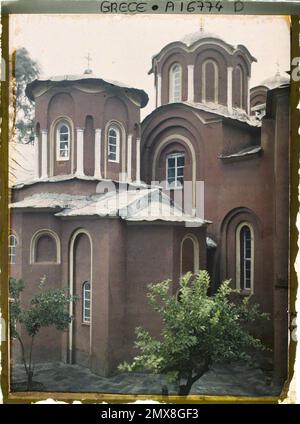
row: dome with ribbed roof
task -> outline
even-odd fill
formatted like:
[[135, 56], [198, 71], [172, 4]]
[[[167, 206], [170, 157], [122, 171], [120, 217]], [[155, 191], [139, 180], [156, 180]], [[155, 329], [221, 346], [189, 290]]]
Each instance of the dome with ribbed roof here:
[[26, 88], [25, 92], [29, 99], [33, 101], [35, 100], [35, 90], [38, 89], [46, 91], [52, 87], [56, 86], [71, 86], [77, 83], [101, 86], [105, 88], [111, 89], [113, 88], [119, 92], [126, 93], [126, 94], [130, 93], [134, 97], [141, 107], [145, 107], [148, 102], [148, 96], [144, 90], [139, 89], [132, 87], [128, 84], [121, 83], [116, 81], [109, 80], [105, 80], [99, 76], [96, 76], [89, 68], [83, 73], [85, 74], [73, 75], [69, 74], [65, 75], [61, 75], [46, 77], [46, 76], [41, 79], [37, 79], [29, 83]]
[[202, 39], [208, 38], [212, 38], [221, 40], [223, 39], [219, 36], [213, 33], [204, 31], [198, 31], [186, 35], [179, 41], [181, 41], [188, 46], [190, 46], [196, 42]]
[[[214, 103], [219, 105], [228, 106], [230, 111], [232, 107], [248, 111], [248, 86], [251, 73], [251, 63], [257, 61], [243, 44], [233, 45], [228, 43], [218, 35], [214, 33], [201, 30], [186, 35], [181, 39], [167, 44], [157, 54], [152, 57], [152, 66], [148, 74], [154, 73], [157, 96], [157, 106], [174, 102], [205, 103]], [[232, 87], [228, 90], [227, 84], [228, 78], [232, 79]]]
[[260, 85], [266, 86], [267, 88], [272, 89], [273, 89], [280, 86], [281, 85], [285, 84], [289, 84], [290, 80], [290, 78], [288, 74], [286, 73], [282, 73], [276, 72], [276, 74], [264, 80]]

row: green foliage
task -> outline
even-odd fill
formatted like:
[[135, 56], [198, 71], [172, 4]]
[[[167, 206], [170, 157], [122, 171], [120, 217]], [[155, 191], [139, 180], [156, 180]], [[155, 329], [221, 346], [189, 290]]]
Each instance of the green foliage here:
[[44, 283], [39, 286], [40, 292], [34, 295], [30, 302], [29, 309], [22, 309], [20, 305], [20, 295], [25, 286], [23, 281], [10, 278], [10, 295], [13, 300], [10, 307], [10, 317], [14, 328], [16, 322], [23, 324], [29, 336], [35, 336], [42, 327], [54, 326], [57, 330], [66, 330], [72, 318], [69, 314], [68, 307], [70, 303], [77, 299], [73, 296], [70, 296], [68, 289], [52, 289], [44, 290]]
[[33, 125], [34, 109], [34, 103], [26, 97], [25, 91], [27, 84], [38, 78], [40, 73], [40, 68], [37, 62], [34, 61], [30, 56], [26, 48], [21, 48], [16, 50], [15, 57], [15, 80], [16, 112], [17, 117], [15, 125], [17, 132], [17, 140], [22, 143], [27, 143], [31, 134], [31, 129]]
[[135, 346], [141, 354], [136, 356], [131, 364], [124, 363], [119, 366], [120, 371], [146, 371], [166, 374], [180, 385], [182, 380], [186, 381], [178, 393], [187, 395], [193, 383], [207, 371], [212, 363], [239, 360], [247, 361], [251, 359], [249, 353], [249, 348], [265, 349], [261, 341], [253, 337], [247, 328], [247, 324], [254, 322], [258, 319], [267, 318], [266, 314], [260, 314], [258, 305], [251, 304], [248, 297], [238, 304], [231, 301], [230, 297], [234, 291], [229, 287], [229, 281], [224, 281], [214, 296], [208, 296], [208, 290], [210, 281], [207, 271], [200, 271], [195, 277], [189, 272], [181, 278], [178, 295], [171, 295], [173, 283], [169, 280], [149, 286], [148, 298], [150, 303], [162, 318], [163, 327], [160, 339], [155, 339], [145, 330], [141, 328], [136, 329], [136, 339]]
[[[28, 386], [30, 386], [32, 380], [33, 374], [32, 351], [34, 338], [42, 328], [53, 326], [58, 330], [66, 330], [72, 319], [69, 313], [69, 304], [76, 301], [78, 297], [70, 295], [68, 289], [59, 289], [57, 288], [45, 289], [45, 283], [46, 277], [43, 277], [38, 287], [39, 292], [34, 295], [26, 309], [21, 303], [21, 295], [25, 287], [24, 281], [10, 278], [9, 283], [10, 305], [10, 323], [11, 335], [19, 341], [21, 346], [23, 363], [28, 377]], [[31, 342], [28, 355], [26, 355], [24, 342], [19, 329], [20, 327], [24, 328], [28, 336], [31, 337]]]
[[11, 336], [15, 338], [17, 337], [16, 323], [21, 320], [22, 311], [20, 303], [20, 295], [23, 290], [25, 286], [24, 282], [22, 280], [18, 280], [11, 278], [10, 277], [9, 284], [10, 304], [10, 326]]

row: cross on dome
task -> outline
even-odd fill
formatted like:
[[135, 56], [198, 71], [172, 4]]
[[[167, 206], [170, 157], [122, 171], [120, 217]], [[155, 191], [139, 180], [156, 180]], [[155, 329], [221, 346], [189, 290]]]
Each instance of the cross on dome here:
[[89, 52], [85, 58], [87, 61], [87, 68], [84, 72], [84, 74], [92, 74], [92, 69], [90, 67], [90, 63], [92, 60], [90, 53]]
[[277, 58], [276, 65], [276, 70], [277, 68], [276, 74], [279, 75], [280, 75], [280, 66], [279, 61]]
[[201, 15], [199, 19], [200, 23], [200, 29], [199, 27], [200, 32], [204, 32], [205, 22], [203, 15], [202, 17]]

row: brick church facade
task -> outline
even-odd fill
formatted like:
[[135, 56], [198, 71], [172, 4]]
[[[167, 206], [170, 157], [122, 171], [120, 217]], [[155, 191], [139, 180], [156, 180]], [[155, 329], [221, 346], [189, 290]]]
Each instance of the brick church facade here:
[[46, 80], [36, 80], [29, 84], [26, 91], [28, 97], [35, 101], [36, 157], [35, 179], [12, 187], [12, 225], [10, 239], [11, 275], [26, 281], [25, 303], [36, 291], [40, 278], [46, 275], [48, 287], [67, 287], [81, 298], [70, 311], [74, 317], [68, 333], [61, 334], [51, 329], [43, 330], [36, 352], [36, 361], [63, 361], [88, 366], [96, 373], [107, 375], [113, 371], [118, 363], [133, 356], [134, 328], [141, 325], [158, 335], [161, 324], [149, 305], [146, 296], [148, 284], [170, 278], [177, 282], [183, 272], [207, 269], [211, 276], [211, 293], [225, 279], [230, 278], [233, 286], [241, 290], [240, 296], [251, 296], [272, 318], [254, 330], [273, 350], [274, 367], [278, 381], [283, 381], [287, 373], [289, 180], [289, 80], [278, 74], [250, 90], [251, 65], [256, 60], [244, 45], [232, 46], [213, 34], [199, 32], [167, 45], [153, 58], [150, 72], [154, 77], [156, 92], [156, 107], [141, 123], [140, 110], [149, 102], [145, 91], [98, 78], [88, 69], [83, 75], [56, 77]]

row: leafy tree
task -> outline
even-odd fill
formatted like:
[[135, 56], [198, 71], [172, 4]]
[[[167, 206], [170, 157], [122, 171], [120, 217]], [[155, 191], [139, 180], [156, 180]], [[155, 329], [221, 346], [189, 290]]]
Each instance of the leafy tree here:
[[248, 297], [238, 304], [229, 300], [233, 291], [229, 286], [229, 281], [224, 281], [214, 296], [208, 296], [209, 276], [206, 271], [200, 271], [195, 277], [188, 273], [182, 277], [178, 294], [173, 296], [170, 289], [173, 283], [169, 280], [149, 286], [148, 298], [150, 303], [162, 318], [163, 326], [160, 339], [153, 338], [146, 330], [140, 327], [136, 329], [137, 338], [135, 344], [140, 353], [133, 360], [131, 364], [125, 362], [118, 367], [120, 371], [147, 371], [166, 374], [169, 378], [177, 383], [179, 395], [188, 395], [194, 383], [205, 374], [213, 363], [238, 360], [247, 361], [251, 360], [249, 349], [266, 349], [259, 339], [254, 338], [249, 332], [246, 325], [260, 318], [267, 318], [266, 314], [260, 314], [258, 304], [250, 305]]
[[[39, 292], [33, 296], [27, 309], [22, 307], [20, 297], [25, 287], [24, 281], [10, 278], [9, 282], [10, 304], [10, 326], [11, 336], [19, 341], [21, 349], [22, 359], [27, 376], [27, 389], [29, 390], [32, 385], [34, 372], [33, 351], [34, 341], [41, 328], [53, 326], [58, 330], [65, 331], [73, 318], [69, 315], [68, 305], [72, 302], [76, 301], [78, 297], [70, 296], [68, 289], [44, 289], [46, 277], [43, 277], [39, 285]], [[26, 334], [30, 337], [30, 341], [28, 349], [26, 349], [23, 337], [19, 331], [19, 327], [24, 328]]]
[[32, 142], [31, 138], [34, 114], [34, 103], [26, 96], [25, 91], [27, 84], [38, 78], [40, 74], [40, 67], [38, 63], [31, 58], [26, 48], [21, 48], [16, 50], [13, 56], [14, 68], [14, 95], [14, 105], [15, 115], [14, 122], [18, 142], [23, 143]]

